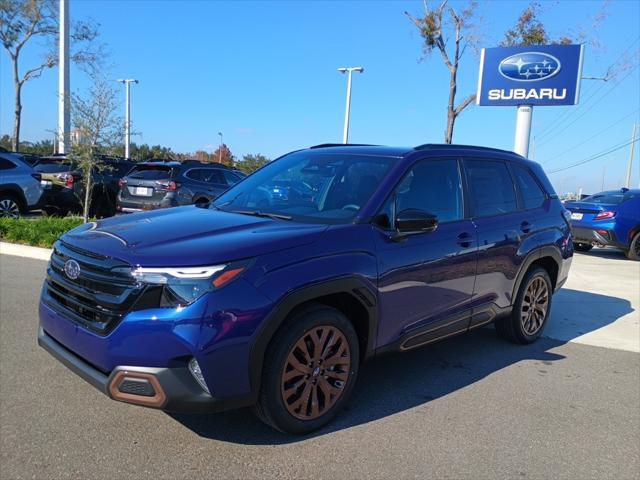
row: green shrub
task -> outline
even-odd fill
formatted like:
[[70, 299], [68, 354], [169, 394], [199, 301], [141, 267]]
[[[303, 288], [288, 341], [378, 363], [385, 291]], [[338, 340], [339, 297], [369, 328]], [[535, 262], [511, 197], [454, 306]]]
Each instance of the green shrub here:
[[51, 217], [47, 218], [17, 219], [0, 218], [0, 241], [23, 244], [40, 247], [51, 248], [54, 242], [64, 233], [82, 224], [82, 219], [78, 217], [70, 217], [62, 218]]

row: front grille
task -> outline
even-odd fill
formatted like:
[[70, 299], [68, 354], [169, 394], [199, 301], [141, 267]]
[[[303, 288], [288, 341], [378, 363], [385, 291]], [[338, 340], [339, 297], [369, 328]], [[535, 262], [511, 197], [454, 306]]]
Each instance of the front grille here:
[[[48, 305], [91, 330], [104, 335], [108, 334], [135, 305], [145, 287], [136, 283], [130, 274], [130, 267], [126, 262], [75, 248], [59, 240], [54, 247], [48, 270], [43, 299]], [[80, 267], [78, 279], [71, 279], [65, 274], [64, 265], [70, 259], [76, 260]]]

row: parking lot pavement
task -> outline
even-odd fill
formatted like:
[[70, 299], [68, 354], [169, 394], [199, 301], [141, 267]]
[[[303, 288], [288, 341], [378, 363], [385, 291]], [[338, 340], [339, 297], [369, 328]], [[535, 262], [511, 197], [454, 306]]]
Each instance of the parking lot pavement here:
[[327, 429], [306, 437], [290, 437], [273, 432], [245, 410], [209, 416], [171, 415], [111, 401], [67, 370], [36, 346], [37, 302], [45, 262], [4, 255], [0, 256], [0, 475], [1, 479], [35, 478], [190, 478], [483, 478], [636, 479], [640, 470], [640, 357], [638, 353], [638, 265], [616, 254], [597, 252], [575, 257], [570, 282], [557, 296], [547, 336], [531, 346], [516, 346], [498, 339], [490, 327], [409, 353], [378, 358], [367, 364], [347, 410]]

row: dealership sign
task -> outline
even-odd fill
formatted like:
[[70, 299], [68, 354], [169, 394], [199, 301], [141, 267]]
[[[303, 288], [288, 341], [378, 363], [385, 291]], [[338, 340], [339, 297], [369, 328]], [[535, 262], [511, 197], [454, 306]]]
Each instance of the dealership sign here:
[[476, 103], [482, 106], [547, 105], [574, 105], [578, 103], [580, 81], [582, 69], [583, 45], [538, 45], [536, 46], [487, 48], [482, 50]]

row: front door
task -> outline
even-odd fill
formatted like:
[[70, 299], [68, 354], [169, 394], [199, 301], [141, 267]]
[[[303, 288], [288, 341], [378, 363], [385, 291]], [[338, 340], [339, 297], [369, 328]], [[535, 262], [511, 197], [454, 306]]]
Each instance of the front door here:
[[433, 338], [442, 337], [466, 329], [469, 322], [469, 306], [473, 292], [477, 259], [477, 239], [474, 224], [465, 216], [459, 160], [451, 158], [423, 160], [414, 165], [397, 187], [380, 214], [394, 220], [396, 214], [407, 209], [418, 209], [437, 216], [439, 224], [435, 232], [410, 235], [400, 240], [393, 238], [393, 229], [377, 228], [375, 234], [378, 259], [379, 280], [378, 285], [381, 316], [378, 332], [378, 346], [384, 346], [403, 337], [411, 337], [413, 332], [433, 331]]

